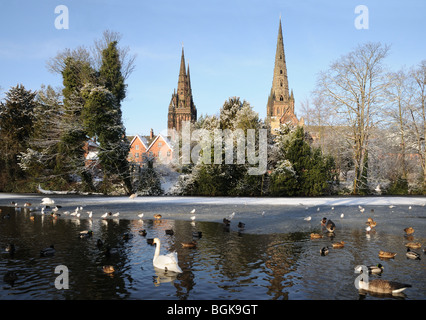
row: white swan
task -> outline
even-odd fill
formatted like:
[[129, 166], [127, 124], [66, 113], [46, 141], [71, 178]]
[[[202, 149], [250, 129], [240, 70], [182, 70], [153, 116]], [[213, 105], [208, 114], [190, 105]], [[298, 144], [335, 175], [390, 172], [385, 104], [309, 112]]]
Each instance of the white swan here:
[[42, 205], [53, 205], [55, 203], [53, 199], [49, 198], [43, 198], [41, 204]]
[[154, 238], [153, 243], [154, 244], [156, 244], [156, 247], [154, 255], [153, 262], [154, 267], [168, 271], [174, 271], [172, 272], [182, 273], [181, 269], [178, 265], [178, 260], [176, 252], [172, 252], [166, 255], [160, 255], [160, 247], [161, 243], [159, 238]]

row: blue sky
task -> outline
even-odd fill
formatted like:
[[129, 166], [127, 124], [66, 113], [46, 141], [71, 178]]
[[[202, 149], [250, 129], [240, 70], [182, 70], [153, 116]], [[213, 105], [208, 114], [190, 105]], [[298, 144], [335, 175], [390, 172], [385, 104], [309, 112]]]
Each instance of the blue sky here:
[[[42, 85], [62, 86], [61, 75], [48, 73], [45, 62], [65, 48], [75, 48], [80, 45], [90, 46], [106, 28], [123, 34], [121, 45], [130, 47], [132, 53], [136, 54], [136, 69], [127, 81], [128, 86], [127, 99], [122, 103], [123, 119], [128, 135], [148, 134], [151, 127], [158, 132], [166, 129], [168, 107], [173, 90], [177, 87], [182, 41], [184, 45], [186, 61], [190, 66], [193, 95], [199, 114], [217, 114], [226, 99], [232, 96], [237, 96], [248, 101], [263, 119], [266, 112], [266, 104], [272, 81], [279, 18], [281, 13], [289, 86], [293, 89], [296, 101], [296, 115], [300, 107], [300, 102], [308, 98], [315, 86], [317, 73], [328, 68], [332, 61], [349, 52], [358, 45], [369, 41], [380, 42], [393, 46], [386, 62], [392, 70], [413, 66], [426, 58], [426, 45], [424, 32], [426, 28], [426, 1], [418, 0], [397, 1], [361, 0], [299, 0], [212, 0], [208, 1], [166, 0], [155, 1], [139, 0], [85, 0], [25, 0], [3, 1], [0, 5], [0, 77], [0, 99], [10, 87], [20, 82], [28, 89], [37, 90]], [[56, 30], [54, 23], [57, 16], [54, 12], [57, 5], [66, 5], [69, 10], [69, 30]], [[354, 24], [357, 15], [354, 11], [357, 5], [366, 5], [369, 11], [369, 29], [359, 31]]]

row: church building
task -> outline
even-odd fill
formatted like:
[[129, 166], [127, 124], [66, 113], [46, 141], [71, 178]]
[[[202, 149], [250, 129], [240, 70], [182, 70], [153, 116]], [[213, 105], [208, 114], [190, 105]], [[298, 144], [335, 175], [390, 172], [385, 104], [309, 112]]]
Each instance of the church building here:
[[293, 91], [289, 92], [289, 89], [285, 56], [284, 49], [281, 19], [280, 17], [278, 36], [276, 50], [274, 70], [271, 92], [268, 98], [267, 107], [266, 122], [270, 125], [271, 131], [274, 135], [275, 129], [279, 128], [280, 124], [289, 123], [296, 126], [299, 125], [304, 126], [303, 118], [299, 121], [294, 113], [295, 101]]
[[168, 114], [168, 121], [167, 125], [168, 131], [168, 136], [172, 136], [172, 129], [176, 130], [177, 132], [181, 132], [182, 128], [182, 121], [186, 121], [195, 122], [197, 119], [197, 110], [193, 100], [190, 77], [189, 64], [186, 70], [185, 62], [184, 51], [182, 46], [182, 52], [180, 68], [178, 82], [177, 91], [175, 90], [173, 94], [169, 105]]

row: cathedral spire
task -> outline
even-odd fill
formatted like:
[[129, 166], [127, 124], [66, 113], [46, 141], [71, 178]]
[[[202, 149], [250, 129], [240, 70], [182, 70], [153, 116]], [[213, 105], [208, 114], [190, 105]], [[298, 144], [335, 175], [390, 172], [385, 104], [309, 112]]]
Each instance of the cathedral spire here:
[[287, 69], [284, 48], [283, 33], [282, 28], [281, 15], [280, 15], [278, 32], [275, 57], [273, 78], [271, 91], [267, 103], [267, 122], [269, 122], [271, 128], [271, 132], [274, 133], [274, 130], [279, 127], [280, 123], [290, 122], [298, 126], [299, 121], [294, 113], [294, 96], [292, 91], [290, 96], [287, 73]]

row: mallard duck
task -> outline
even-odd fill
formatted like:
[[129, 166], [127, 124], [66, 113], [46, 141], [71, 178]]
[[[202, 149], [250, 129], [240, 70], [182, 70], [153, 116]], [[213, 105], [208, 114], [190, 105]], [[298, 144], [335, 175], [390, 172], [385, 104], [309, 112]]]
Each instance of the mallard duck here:
[[414, 233], [414, 229], [412, 227], [408, 227], [403, 230], [405, 231], [407, 235], [410, 235]]
[[197, 244], [195, 241], [190, 241], [192, 242], [183, 242], [181, 243], [182, 247], [187, 248], [195, 248]]
[[324, 256], [328, 254], [329, 253], [329, 249], [328, 246], [326, 247], [324, 247], [320, 249], [320, 252], [321, 256]]
[[311, 239], [318, 239], [323, 237], [323, 236], [317, 233], [311, 233], [310, 236]]
[[327, 231], [332, 233], [334, 232], [336, 227], [335, 226], [334, 222], [330, 220], [328, 220], [328, 221], [325, 227], [326, 227]]
[[165, 229], [165, 234], [170, 235], [174, 235], [174, 230], [172, 229], [167, 229], [166, 231]]
[[382, 258], [390, 259], [395, 257], [397, 253], [387, 252], [380, 250], [379, 253], [379, 257]]
[[56, 250], [55, 251], [54, 246], [53, 244], [49, 247], [45, 248], [40, 251], [40, 256], [51, 256], [55, 254]]
[[161, 214], [154, 214], [153, 218], [154, 216], [154, 220], [155, 219], [159, 220], [160, 218], [161, 220], [162, 216]]
[[407, 247], [413, 249], [417, 249], [421, 248], [421, 244], [417, 242], [410, 242], [404, 245]]
[[147, 231], [144, 229], [139, 230], [138, 232], [140, 235], [145, 237], [147, 235]]
[[11, 243], [7, 245], [5, 249], [5, 251], [11, 254], [13, 254], [14, 253], [16, 249], [14, 244], [12, 243]]
[[154, 239], [153, 238], [149, 238], [145, 241], [147, 241], [147, 244], [152, 245], [154, 245]]
[[411, 285], [397, 282], [379, 279], [375, 279], [370, 281], [363, 281], [363, 279], [362, 279], [358, 282], [359, 286], [359, 289], [365, 290], [370, 292], [384, 294], [396, 294], [401, 292], [407, 288], [411, 287]]
[[[383, 265], [379, 264], [375, 265], [366, 266], [369, 274], [380, 274], [382, 273], [384, 269]], [[355, 269], [356, 272], [360, 273], [362, 272], [362, 268], [363, 266], [359, 265], [361, 266], [357, 266]]]
[[223, 222], [225, 226], [229, 226], [231, 221], [229, 219], [225, 218], [223, 218]]
[[102, 267], [103, 272], [104, 272], [108, 274], [114, 273], [115, 272], [115, 268], [111, 265], [106, 265]]
[[128, 232], [124, 233], [122, 236], [122, 239], [125, 241], [127, 241], [133, 237], [134, 236], [130, 233], [126, 233]]
[[179, 273], [182, 273], [182, 271], [178, 264], [178, 258], [176, 252], [173, 252], [166, 255], [160, 255], [160, 247], [161, 243], [159, 238], [154, 238], [152, 243], [156, 244], [156, 247], [153, 260], [153, 264], [156, 268]]
[[410, 250], [410, 248], [407, 248], [407, 250], [406, 254], [407, 258], [413, 259], [416, 260], [420, 260], [421, 258], [420, 259], [420, 254], [416, 252]]
[[344, 241], [340, 241], [342, 242], [333, 243], [332, 246], [334, 248], [343, 248], [345, 243]]
[[81, 231], [79, 234], [80, 239], [81, 238], [85, 238], [90, 237], [93, 235], [93, 231], [91, 230], [83, 230], [85, 231]]
[[244, 229], [245, 227], [245, 223], [239, 222], [238, 225], [239, 230], [240, 229]]

